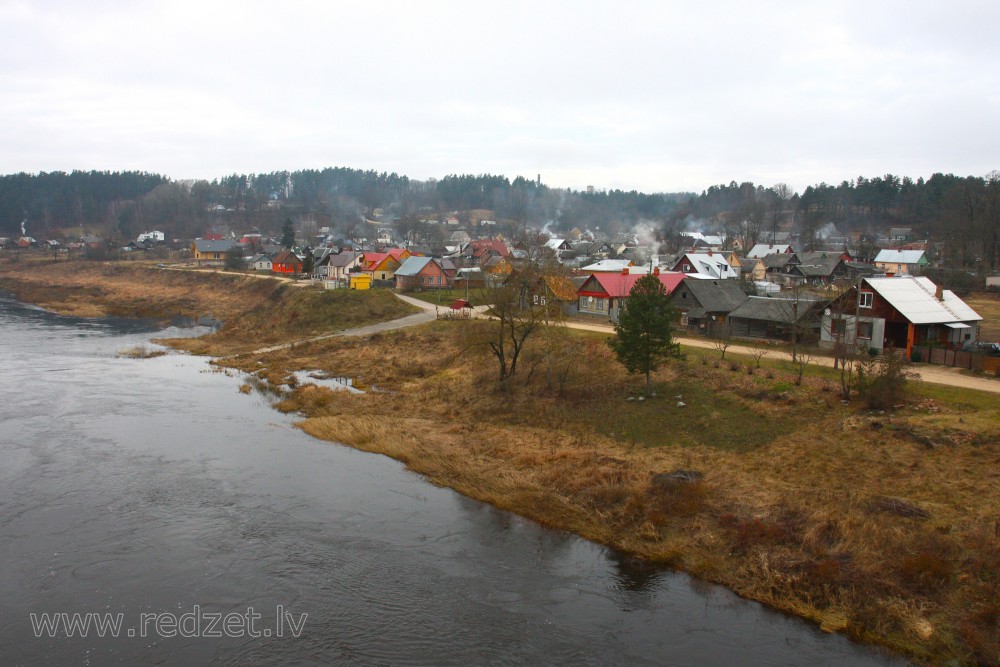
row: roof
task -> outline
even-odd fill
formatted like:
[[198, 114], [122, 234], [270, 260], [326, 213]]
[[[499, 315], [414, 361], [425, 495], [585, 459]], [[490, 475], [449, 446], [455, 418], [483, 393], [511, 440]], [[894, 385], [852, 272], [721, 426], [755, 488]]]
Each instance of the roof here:
[[706, 254], [700, 253], [687, 253], [675, 263], [675, 268], [681, 262], [686, 260], [694, 269], [698, 273], [716, 278], [723, 278], [738, 277], [738, 273], [733, 266], [730, 265], [725, 255], [717, 253]]
[[899, 264], [909, 264], [926, 263], [925, 251], [921, 250], [904, 250], [882, 249], [875, 258], [873, 262], [879, 262]]
[[197, 252], [204, 253], [229, 252], [235, 244], [233, 241], [228, 239], [222, 240], [195, 239], [193, 243]]
[[673, 305], [679, 305], [682, 300], [677, 294], [689, 293], [698, 306], [711, 313], [728, 313], [742, 304], [748, 297], [739, 282], [725, 279], [715, 280], [697, 280], [685, 279], [681, 287], [675, 290], [672, 296]]
[[582, 270], [590, 272], [620, 272], [624, 269], [632, 266], [632, 261], [625, 259], [605, 259], [583, 267]]
[[749, 296], [745, 302], [728, 314], [730, 318], [759, 320], [791, 324], [807, 315], [811, 308], [820, 302], [818, 300], [772, 297]]
[[[595, 280], [601, 288], [602, 292], [613, 298], [620, 298], [627, 297], [637, 281], [645, 275], [641, 274], [632, 274], [624, 275], [620, 273], [592, 273], [591, 278]], [[685, 277], [683, 273], [671, 272], [662, 272], [657, 276], [666, 289], [667, 293], [671, 294]], [[577, 294], [586, 294], [585, 288], [590, 282], [589, 278], [580, 289]]]
[[338, 254], [331, 254], [326, 257], [325, 260], [328, 266], [337, 267], [347, 267], [356, 261], [359, 255], [352, 251], [345, 251]]
[[749, 258], [762, 257], [773, 254], [790, 253], [792, 252], [791, 246], [787, 244], [773, 244], [759, 243], [753, 247], [747, 255]]
[[427, 267], [434, 260], [430, 257], [418, 256], [411, 256], [405, 260], [401, 266], [396, 270], [395, 275], [398, 277], [412, 277], [417, 275]]
[[471, 251], [473, 256], [478, 258], [487, 252], [491, 250], [503, 257], [510, 256], [510, 251], [504, 242], [497, 239], [478, 239], [470, 242], [468, 246]]
[[802, 253], [799, 257], [800, 263], [796, 268], [805, 276], [822, 276], [826, 277], [830, 276], [841, 262], [840, 253], [814, 252]]
[[272, 258], [272, 264], [286, 264], [290, 263], [294, 264], [298, 263], [302, 263], [302, 260], [295, 254], [288, 250], [284, 250]]
[[549, 240], [545, 244], [545, 246], [553, 250], [558, 250], [561, 245], [565, 244], [565, 239], [561, 238], [554, 238]]
[[865, 282], [903, 316], [913, 324], [924, 324], [979, 321], [984, 319], [950, 290], [942, 290], [942, 297], [939, 301], [935, 295], [937, 286], [927, 277], [900, 276], [881, 278], [866, 278]]
[[760, 259], [764, 262], [766, 269], [781, 268], [785, 267], [788, 263], [794, 263], [798, 261], [797, 256], [793, 253], [783, 253], [781, 254], [774, 254], [766, 255]]
[[753, 270], [758, 264], [763, 262], [760, 258], [740, 258], [741, 267], [744, 272], [748, 272]]
[[547, 275], [542, 278], [552, 294], [557, 300], [569, 302], [575, 301], [577, 297], [577, 288], [571, 280], [563, 276]]

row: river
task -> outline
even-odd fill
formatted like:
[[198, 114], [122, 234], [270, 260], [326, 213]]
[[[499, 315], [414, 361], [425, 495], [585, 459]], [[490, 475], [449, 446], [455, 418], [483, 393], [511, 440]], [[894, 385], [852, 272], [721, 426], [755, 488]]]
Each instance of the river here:
[[[430, 484], [394, 460], [313, 439], [291, 426], [294, 419], [272, 410], [263, 396], [240, 394], [241, 377], [214, 371], [204, 359], [175, 354], [148, 359], [120, 358], [117, 351], [165, 334], [150, 322], [70, 319], [0, 297], [0, 354], [3, 392], [0, 404], [0, 665], [390, 664], [425, 665], [515, 664], [632, 665], [698, 664], [835, 665], [904, 664], [879, 653], [681, 574], [643, 564], [572, 535], [549, 529]], [[100, 638], [92, 625], [84, 637], [37, 625], [42, 614], [117, 615], [123, 625]], [[215, 637], [206, 626], [219, 616], [232, 625]]]

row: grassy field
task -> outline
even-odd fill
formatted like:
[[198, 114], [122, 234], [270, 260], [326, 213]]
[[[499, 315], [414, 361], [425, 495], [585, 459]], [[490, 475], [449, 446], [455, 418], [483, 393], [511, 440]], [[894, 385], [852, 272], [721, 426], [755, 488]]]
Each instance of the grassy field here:
[[1000, 293], [989, 294], [984, 292], [979, 292], [964, 298], [967, 304], [985, 319], [980, 326], [980, 339], [985, 341], [1000, 342]]
[[1000, 655], [1000, 405], [992, 395], [932, 385], [915, 385], [906, 406], [883, 414], [841, 402], [827, 369], [811, 368], [799, 387], [789, 366], [768, 359], [751, 376], [741, 358], [719, 364], [716, 350], [695, 351], [656, 374], [657, 397], [638, 402], [636, 384], [615, 362], [601, 335], [570, 333], [571, 363], [555, 365], [560, 383], [547, 387], [544, 357], [529, 349], [517, 382], [499, 391], [490, 357], [474, 344], [481, 322], [435, 322], [422, 328], [382, 334], [363, 340], [329, 340], [234, 362], [271, 387], [284, 383], [292, 370], [321, 369], [384, 390], [357, 396], [307, 385], [285, 391], [278, 408], [304, 415], [301, 427], [314, 436], [395, 457], [433, 482], [534, 519], [725, 585], [742, 595], [810, 619], [827, 629], [890, 647], [920, 661], [998, 662]]
[[[404, 293], [408, 296], [425, 301], [432, 304], [444, 306], [450, 305], [454, 300], [467, 298], [466, 289], [460, 289], [448, 288], [450, 289], [434, 290], [412, 291]], [[470, 289], [468, 297], [473, 306], [485, 305], [488, 301], [485, 291], [479, 288], [474, 289]]]

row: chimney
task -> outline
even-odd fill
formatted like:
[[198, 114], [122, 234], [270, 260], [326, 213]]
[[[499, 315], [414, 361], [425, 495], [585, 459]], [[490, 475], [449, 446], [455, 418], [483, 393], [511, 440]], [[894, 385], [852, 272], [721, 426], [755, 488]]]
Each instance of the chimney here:
[[628, 268], [626, 267], [622, 269], [621, 275], [626, 276], [630, 273]]
[[658, 266], [653, 268], [653, 275], [655, 276], [659, 276], [660, 274], [660, 269]]
[[937, 300], [942, 301], [943, 301], [943, 288], [939, 285], [938, 284], [935, 288], [935, 296]]
[[713, 255], [713, 251], [710, 247], [707, 254], [710, 258]]

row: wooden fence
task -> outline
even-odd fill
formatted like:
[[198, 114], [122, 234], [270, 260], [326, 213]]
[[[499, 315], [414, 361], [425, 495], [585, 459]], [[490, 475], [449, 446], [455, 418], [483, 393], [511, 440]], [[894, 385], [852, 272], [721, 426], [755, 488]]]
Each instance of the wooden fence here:
[[976, 371], [981, 371], [995, 375], [1000, 369], [1000, 357], [977, 353], [951, 349], [913, 346], [914, 356], [927, 363], [963, 368]]

